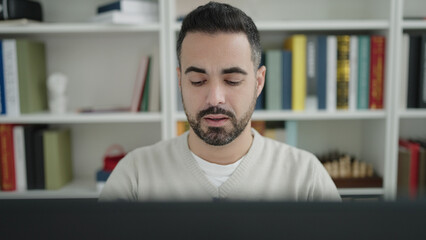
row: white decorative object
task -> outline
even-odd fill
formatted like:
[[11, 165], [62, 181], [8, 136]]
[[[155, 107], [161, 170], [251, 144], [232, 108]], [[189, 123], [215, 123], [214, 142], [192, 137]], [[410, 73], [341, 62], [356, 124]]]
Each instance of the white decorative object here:
[[49, 106], [50, 112], [53, 113], [58, 114], [65, 113], [67, 110], [67, 102], [66, 91], [68, 80], [68, 79], [64, 74], [60, 73], [54, 73], [49, 76], [48, 81]]

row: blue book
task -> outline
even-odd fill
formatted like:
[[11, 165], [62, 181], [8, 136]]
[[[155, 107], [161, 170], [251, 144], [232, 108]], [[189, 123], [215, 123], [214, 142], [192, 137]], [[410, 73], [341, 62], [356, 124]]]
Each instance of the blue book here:
[[369, 91], [370, 77], [370, 36], [362, 35], [358, 37], [358, 84], [357, 109], [369, 109], [369, 95], [370, 89]]
[[[265, 85], [261, 93], [257, 99], [255, 107], [255, 110], [264, 110], [265, 108], [265, 98], [266, 84], [267, 84], [265, 80]], [[263, 52], [262, 54], [260, 66], [258, 67], [265, 65], [265, 53]]]
[[110, 171], [98, 170], [96, 174], [96, 181], [99, 182], [106, 182], [109, 177], [111, 173]]
[[5, 91], [4, 87], [5, 87], [4, 83], [4, 79], [3, 60], [3, 47], [2, 40], [0, 40], [0, 115], [5, 115], [6, 113], [6, 108], [5, 95]]
[[113, 11], [118, 11], [131, 14], [156, 14], [158, 11], [158, 3], [156, 2], [151, 1], [123, 0], [119, 0], [121, 1], [117, 1], [110, 3], [109, 3], [102, 5], [97, 8], [97, 14]]
[[316, 63], [317, 75], [317, 87], [318, 105], [318, 109], [321, 110], [325, 110], [327, 105], [326, 103], [327, 93], [327, 36], [318, 36], [317, 41], [317, 59]]
[[292, 55], [291, 51], [283, 50], [282, 53], [282, 105], [282, 109], [287, 110], [291, 110], [292, 108]]

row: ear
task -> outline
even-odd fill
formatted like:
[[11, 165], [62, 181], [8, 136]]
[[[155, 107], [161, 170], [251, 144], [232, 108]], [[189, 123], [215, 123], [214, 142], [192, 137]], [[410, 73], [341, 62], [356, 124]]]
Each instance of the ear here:
[[266, 67], [264, 66], [262, 66], [257, 70], [256, 75], [256, 81], [257, 97], [258, 97], [263, 89], [265, 83]]
[[180, 67], [177, 67], [176, 70], [177, 71], [178, 83], [180, 90], [182, 90], [181, 83], [181, 72]]

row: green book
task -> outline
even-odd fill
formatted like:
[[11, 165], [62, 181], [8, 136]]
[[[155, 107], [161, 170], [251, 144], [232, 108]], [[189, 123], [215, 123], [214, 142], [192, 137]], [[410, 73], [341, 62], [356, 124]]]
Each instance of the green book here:
[[20, 112], [23, 114], [28, 113], [39, 112], [47, 110], [46, 69], [45, 47], [43, 43], [35, 41], [19, 39], [20, 40], [16, 40], [16, 46], [19, 83]]
[[149, 97], [150, 91], [149, 93], [150, 85], [150, 80], [152, 72], [151, 71], [152, 61], [152, 57], [149, 57], [148, 62], [147, 72], [146, 74], [145, 85], [143, 89], [142, 101], [141, 102], [140, 108], [140, 112], [146, 112], [148, 111], [149, 103]]
[[357, 105], [357, 109], [369, 109], [369, 95], [370, 73], [370, 36], [358, 36], [358, 82]]
[[71, 146], [70, 129], [59, 129], [57, 130], [46, 130], [43, 132], [44, 156], [45, 185], [45, 190], [53, 190], [58, 189], [62, 187], [72, 180], [72, 175]]
[[267, 69], [265, 86], [266, 88], [266, 110], [282, 110], [282, 50], [277, 49], [275, 50], [266, 50], [266, 65]]

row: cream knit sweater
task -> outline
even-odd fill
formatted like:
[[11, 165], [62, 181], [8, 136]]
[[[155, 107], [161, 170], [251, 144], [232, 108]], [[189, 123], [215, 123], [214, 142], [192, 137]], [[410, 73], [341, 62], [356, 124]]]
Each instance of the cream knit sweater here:
[[341, 199], [332, 180], [318, 159], [312, 154], [262, 136], [256, 131], [252, 130], [254, 137], [252, 145], [247, 154], [229, 179], [217, 188], [205, 176], [188, 148], [188, 132], [179, 137], [150, 146], [139, 148], [129, 153], [117, 166], [106, 183], [100, 196], [101, 201], [117, 200], [140, 201], [209, 201], [216, 199], [262, 201], [340, 201]]

